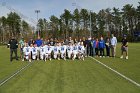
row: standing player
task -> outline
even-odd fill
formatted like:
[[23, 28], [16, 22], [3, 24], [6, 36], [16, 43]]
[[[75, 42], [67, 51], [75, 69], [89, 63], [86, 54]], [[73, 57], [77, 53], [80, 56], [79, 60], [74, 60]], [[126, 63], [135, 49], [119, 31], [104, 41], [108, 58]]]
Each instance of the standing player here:
[[[37, 55], [38, 51], [37, 46], [36, 44], [32, 45], [31, 43], [31, 47], [32, 51], [31, 50], [32, 54], [32, 59], [35, 60], [37, 59]], [[33, 46], [33, 47], [32, 48], [32, 46]]]
[[121, 48], [122, 52], [121, 53], [121, 57], [119, 58], [123, 58], [124, 52], [126, 55], [126, 59], [128, 59], [128, 42], [126, 38], [126, 35], [124, 35], [124, 38], [122, 40], [122, 44]]
[[114, 35], [115, 34], [112, 34], [111, 43], [111, 45], [112, 57], [115, 57], [116, 55], [116, 51], [117, 39]]
[[60, 48], [60, 54], [62, 59], [66, 60], [66, 47], [63, 43], [62, 41]]
[[52, 48], [49, 43], [48, 46], [45, 47], [45, 62], [48, 58], [51, 62], [51, 58]]
[[23, 57], [22, 61], [24, 61], [24, 59], [29, 60], [27, 61], [31, 62], [31, 47], [29, 47], [28, 43], [25, 43], [25, 47], [23, 49]]
[[103, 39], [103, 37], [101, 37], [99, 43], [99, 45], [100, 57], [104, 57], [104, 54], [105, 42]]
[[67, 49], [68, 58], [71, 59], [72, 58], [72, 54], [73, 48], [72, 43], [69, 42], [69, 46], [68, 44]]
[[24, 38], [23, 38], [19, 41], [20, 49], [20, 58], [22, 59], [23, 58], [23, 54], [24, 42]]
[[83, 44], [82, 41], [78, 47], [78, 59], [83, 60], [84, 60], [85, 53], [85, 49]]
[[42, 46], [41, 45], [39, 52], [40, 50], [40, 56], [41, 60], [45, 60], [45, 52], [46, 50], [45, 49], [46, 45], [45, 47], [43, 43]]
[[54, 59], [56, 59], [60, 60], [60, 56], [59, 49], [60, 51], [59, 46], [57, 42], [53, 48], [53, 51]]
[[72, 56], [72, 60], [75, 60], [76, 56], [77, 58], [78, 51], [78, 47], [76, 42], [73, 47]]

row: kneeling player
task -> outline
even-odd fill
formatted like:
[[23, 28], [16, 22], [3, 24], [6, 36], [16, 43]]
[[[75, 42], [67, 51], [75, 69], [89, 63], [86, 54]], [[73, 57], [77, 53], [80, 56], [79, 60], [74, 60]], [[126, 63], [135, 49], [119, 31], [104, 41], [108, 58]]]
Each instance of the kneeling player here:
[[49, 43], [48, 46], [45, 47], [45, 62], [48, 58], [51, 62], [51, 58], [52, 48]]
[[45, 60], [45, 47], [43, 43], [42, 46], [40, 48], [40, 56], [41, 60]]
[[73, 47], [72, 57], [72, 61], [73, 59], [74, 61], [77, 56], [78, 52], [78, 47], [76, 43], [75, 44]]
[[35, 43], [32, 48], [32, 44], [31, 43], [32, 51], [32, 59], [35, 60], [37, 59], [37, 54], [38, 52], [37, 53], [38, 50]]
[[58, 43], [56, 44], [55, 45], [53, 48], [54, 59], [56, 59], [60, 60], [60, 56], [59, 49], [60, 51], [59, 47]]
[[78, 47], [78, 59], [83, 60], [84, 60], [84, 57], [85, 49], [83, 44], [82, 41]]
[[27, 60], [30, 62], [31, 62], [31, 49], [28, 45], [28, 43], [25, 43], [25, 47], [23, 49], [23, 56], [24, 54], [23, 59], [22, 61]]
[[68, 47], [67, 45], [67, 50], [68, 58], [71, 59], [72, 57], [72, 55], [73, 47], [71, 43], [69, 43]]
[[60, 54], [62, 59], [66, 60], [66, 47], [67, 46], [63, 45], [63, 42], [60, 47]]

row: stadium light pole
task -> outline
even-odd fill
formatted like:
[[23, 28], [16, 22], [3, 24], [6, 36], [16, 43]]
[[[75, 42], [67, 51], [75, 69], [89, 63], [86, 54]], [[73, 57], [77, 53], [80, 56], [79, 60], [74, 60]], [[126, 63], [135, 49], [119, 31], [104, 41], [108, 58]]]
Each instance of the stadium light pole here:
[[92, 32], [91, 23], [91, 10], [89, 11], [90, 13], [90, 38], [91, 36], [91, 30]]
[[35, 12], [37, 15], [37, 28], [38, 34], [37, 32], [38, 36], [39, 38], [39, 34], [38, 23], [38, 15], [40, 12], [40, 10], [35, 10]]

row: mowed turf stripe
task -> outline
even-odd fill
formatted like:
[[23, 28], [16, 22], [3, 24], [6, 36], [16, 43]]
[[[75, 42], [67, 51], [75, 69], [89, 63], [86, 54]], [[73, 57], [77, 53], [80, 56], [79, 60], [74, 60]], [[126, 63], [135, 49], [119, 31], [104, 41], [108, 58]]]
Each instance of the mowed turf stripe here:
[[1, 82], [0, 83], [0, 87], [3, 85], [15, 76], [25, 69], [32, 64], [30, 63], [25, 66], [16, 71], [16, 72], [7, 78], [5, 79]]
[[92, 57], [89, 58], [91, 58], [100, 64], [108, 69], [109, 69], [120, 76], [132, 83], [137, 86], [140, 87], [140, 84], [133, 80], [120, 73], [117, 71], [106, 65], [100, 61]]
[[[20, 74], [10, 82], [9, 82], [4, 86], [0, 90], [1, 90], [0, 93], [28, 93], [54, 93], [53, 90], [54, 92], [54, 87], [55, 77], [57, 73], [56, 72], [58, 68], [58, 67], [56, 63], [57, 62], [52, 61], [48, 62], [50, 61], [46, 62], [40, 61], [41, 62], [36, 62], [27, 70], [23, 73]], [[12, 87], [9, 85], [13, 85]], [[8, 89], [6, 88], [9, 87]]]
[[139, 93], [139, 91], [137, 87], [133, 86], [134, 85], [121, 78], [117, 75], [109, 70], [105, 68], [96, 62], [93, 62], [93, 60], [87, 57], [85, 61], [74, 60], [76, 61], [69, 60], [65, 61], [61, 60], [60, 61], [56, 60], [48, 61], [46, 63], [41, 61], [42, 62], [35, 63], [30, 67], [22, 73], [21, 73], [17, 76], [8, 82], [3, 86], [0, 89], [0, 93], [86, 93], [113, 93], [124, 93], [122, 92], [129, 93]]
[[[89, 58], [84, 61], [79, 61], [75, 62], [75, 61], [65, 65], [64, 78], [64, 84], [65, 86], [64, 91], [63, 93], [96, 93], [124, 93], [122, 92], [131, 93], [140, 93], [137, 91], [140, 91], [139, 88], [138, 88], [132, 84], [126, 81], [110, 71], [107, 70], [109, 69], [104, 68], [99, 64], [93, 61], [93, 60]], [[72, 67], [69, 66], [71, 65]]]

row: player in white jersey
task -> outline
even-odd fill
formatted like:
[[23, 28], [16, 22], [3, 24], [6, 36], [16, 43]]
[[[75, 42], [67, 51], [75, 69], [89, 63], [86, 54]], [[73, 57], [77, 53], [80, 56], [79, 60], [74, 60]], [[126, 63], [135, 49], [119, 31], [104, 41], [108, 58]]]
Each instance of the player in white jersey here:
[[[31, 44], [31, 47], [32, 47], [32, 58], [33, 60], [37, 59], [37, 54], [38, 54], [38, 47], [36, 46], [36, 44], [33, 45]], [[33, 47], [32, 46], [33, 46]]]
[[71, 43], [69, 41], [69, 45], [67, 46], [67, 50], [68, 58], [71, 59], [72, 57], [73, 47]]
[[60, 60], [60, 54], [59, 50], [60, 52], [60, 48], [58, 44], [57, 42], [53, 48], [53, 53], [54, 59], [56, 59]]
[[82, 60], [80, 59], [84, 60], [85, 50], [83, 43], [81, 42], [79, 46], [78, 47], [78, 59], [79, 59]]
[[29, 45], [27, 44], [29, 43], [25, 43], [25, 45], [23, 49], [23, 56], [24, 54], [22, 62], [23, 61], [25, 60], [23, 59], [29, 60], [27, 61], [31, 62], [31, 49]]
[[41, 60], [45, 60], [45, 57], [46, 47], [43, 43], [42, 45], [39, 49], [40, 53], [40, 58]]
[[49, 43], [48, 46], [45, 47], [45, 62], [48, 58], [51, 62], [51, 57], [52, 49], [52, 45], [51, 47]]
[[78, 51], [78, 47], [76, 42], [73, 46], [72, 56], [72, 60], [75, 60], [76, 56], [77, 58]]
[[61, 44], [60, 49], [60, 54], [62, 59], [66, 60], [66, 44], [65, 46], [62, 42]]

